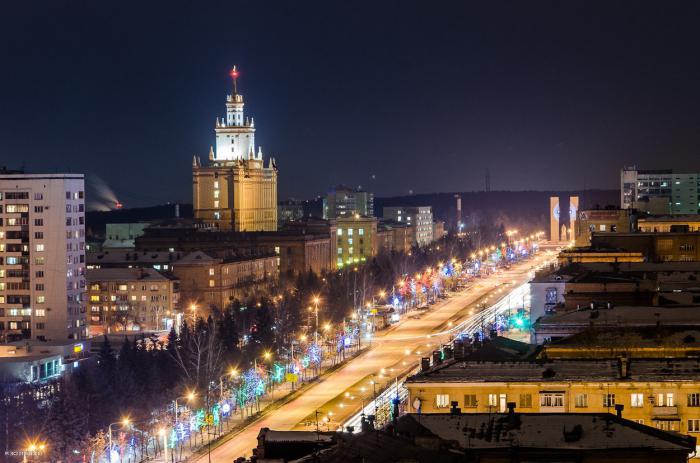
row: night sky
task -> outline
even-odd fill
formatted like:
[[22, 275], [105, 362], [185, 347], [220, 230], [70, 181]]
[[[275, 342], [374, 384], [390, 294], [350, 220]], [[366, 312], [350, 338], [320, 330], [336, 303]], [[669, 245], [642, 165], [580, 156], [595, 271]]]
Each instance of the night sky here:
[[246, 97], [246, 114], [255, 117], [258, 143], [267, 155], [275, 155], [280, 171], [279, 198], [315, 196], [337, 183], [360, 185], [382, 195], [483, 189], [485, 171], [489, 168], [493, 190], [618, 188], [620, 166], [635, 163], [642, 167], [700, 171], [700, 2], [580, 2], [352, 1], [330, 0], [185, 2], [5, 1], [0, 8], [0, 165], [34, 171], [86, 172], [92, 182], [101, 177], [128, 207], [191, 199], [191, 158], [196, 153], [205, 158], [214, 139], [214, 117], [225, 115], [224, 98], [230, 91], [229, 68], [236, 63], [240, 70], [239, 88]]

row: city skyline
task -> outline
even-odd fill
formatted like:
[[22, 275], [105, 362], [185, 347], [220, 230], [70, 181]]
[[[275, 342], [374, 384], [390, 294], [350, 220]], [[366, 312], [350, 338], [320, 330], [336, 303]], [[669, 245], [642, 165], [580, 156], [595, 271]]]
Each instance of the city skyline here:
[[[422, 9], [417, 4], [339, 5], [311, 2], [270, 7], [243, 2], [236, 4], [187, 6], [169, 3], [165, 10], [152, 3], [134, 14], [128, 6], [46, 4], [42, 11], [14, 4], [4, 16], [2, 33], [8, 71], [0, 79], [6, 93], [0, 116], [0, 140], [4, 149], [0, 164], [35, 171], [85, 172], [88, 182], [100, 177], [127, 207], [177, 201], [192, 202], [188, 179], [192, 155], [207, 156], [206, 147], [214, 144], [212, 125], [224, 112], [222, 97], [232, 91], [228, 73], [233, 64], [240, 66], [240, 87], [262, 131], [257, 142], [280, 164], [279, 197], [312, 197], [339, 183], [361, 186], [382, 196], [483, 189], [487, 169], [493, 190], [563, 190], [618, 187], [619, 168], [632, 163], [644, 168], [668, 167], [700, 171], [695, 155], [698, 88], [699, 65], [689, 58], [698, 34], [694, 27], [700, 9], [676, 3], [663, 9], [637, 3], [632, 11], [622, 5], [552, 5], [535, 10], [518, 4], [498, 8], [451, 4]], [[133, 183], [150, 183], [159, 180], [148, 192], [135, 192]], [[307, 179], [309, 165], [314, 165], [314, 176]], [[568, 169], [586, 156], [587, 162]]]

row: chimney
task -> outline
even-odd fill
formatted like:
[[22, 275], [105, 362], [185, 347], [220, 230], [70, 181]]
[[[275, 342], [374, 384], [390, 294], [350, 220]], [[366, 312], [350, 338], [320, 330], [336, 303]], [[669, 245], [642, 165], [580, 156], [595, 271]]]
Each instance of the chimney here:
[[424, 357], [422, 358], [421, 359], [421, 366], [420, 371], [423, 372], [428, 371], [430, 368], [430, 358], [428, 357]]
[[179, 218], [180, 216], [180, 208], [179, 203], [176, 203], [175, 206], [175, 218]]
[[618, 418], [622, 418], [622, 412], [624, 408], [624, 405], [622, 404], [615, 404], [615, 406], [616, 414]]
[[464, 347], [464, 343], [462, 339], [460, 338], [456, 338], [458, 339], [455, 339], [453, 344], [454, 348], [454, 356], [455, 360], [460, 361], [464, 359], [465, 358]]
[[441, 352], [436, 350], [432, 352], [432, 364], [433, 366], [438, 365], [442, 363]]
[[450, 414], [453, 415], [461, 415], [461, 410], [458, 406], [458, 401], [452, 401], [451, 403]]

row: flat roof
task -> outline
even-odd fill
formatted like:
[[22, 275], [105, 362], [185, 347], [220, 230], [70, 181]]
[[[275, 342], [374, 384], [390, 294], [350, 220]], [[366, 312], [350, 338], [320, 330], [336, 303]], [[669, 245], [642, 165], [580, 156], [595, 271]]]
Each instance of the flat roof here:
[[171, 280], [154, 269], [150, 268], [99, 268], [97, 269], [87, 269], [86, 278], [88, 282], [109, 281], [167, 281]]
[[700, 326], [700, 306], [616, 306], [610, 309], [604, 308], [593, 310], [586, 308], [542, 316], [535, 324], [535, 330], [550, 326], [582, 326], [619, 327], [649, 326], [659, 324], [666, 326]]

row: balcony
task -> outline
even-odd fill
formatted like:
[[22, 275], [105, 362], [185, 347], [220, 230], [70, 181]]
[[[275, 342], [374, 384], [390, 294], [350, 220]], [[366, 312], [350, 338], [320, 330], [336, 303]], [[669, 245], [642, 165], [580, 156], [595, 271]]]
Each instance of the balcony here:
[[678, 406], [654, 406], [652, 410], [652, 417], [669, 417], [678, 416]]

